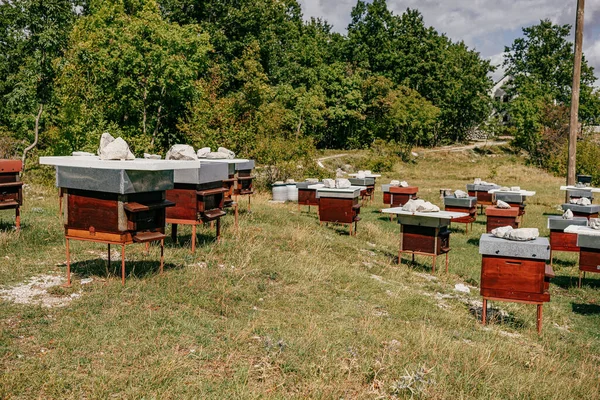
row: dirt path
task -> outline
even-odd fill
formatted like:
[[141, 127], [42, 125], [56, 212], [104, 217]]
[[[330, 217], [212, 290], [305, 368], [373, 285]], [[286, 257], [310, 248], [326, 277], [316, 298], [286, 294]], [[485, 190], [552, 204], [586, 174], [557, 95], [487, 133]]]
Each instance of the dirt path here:
[[478, 142], [473, 144], [461, 146], [445, 146], [437, 148], [431, 149], [427, 149], [419, 152], [423, 154], [439, 152], [457, 152], [475, 149], [476, 148], [491, 146], [499, 146], [508, 144], [508, 141], [484, 141]]
[[340, 154], [323, 157], [317, 159], [317, 163], [319, 167], [324, 168], [326, 168], [323, 164], [322, 162], [326, 160], [338, 158], [339, 158], [349, 155], [345, 153], [344, 154]]

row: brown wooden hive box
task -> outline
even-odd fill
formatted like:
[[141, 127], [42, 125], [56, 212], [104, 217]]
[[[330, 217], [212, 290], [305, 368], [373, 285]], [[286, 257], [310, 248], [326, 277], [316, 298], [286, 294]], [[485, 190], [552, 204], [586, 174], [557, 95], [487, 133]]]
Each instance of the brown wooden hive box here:
[[516, 229], [520, 226], [519, 209], [515, 208], [506, 209], [502, 209], [494, 207], [487, 207], [486, 210], [487, 221], [486, 228], [487, 233], [489, 233], [494, 229], [500, 227], [507, 226], [511, 226]]
[[480, 285], [480, 293], [483, 298], [483, 305], [482, 322], [486, 324], [487, 301], [492, 300], [519, 302], [537, 305], [537, 331], [541, 334], [542, 320], [542, 303], [550, 301], [549, 286], [549, 280], [555, 276], [551, 266], [546, 263], [550, 256], [550, 246], [547, 238], [538, 238], [532, 241], [524, 242], [516, 242], [494, 237], [488, 234], [483, 234], [480, 239], [479, 251], [482, 256], [482, 261]]
[[0, 210], [4, 210], [15, 209], [15, 224], [17, 229], [20, 229], [20, 208], [23, 203], [23, 196], [22, 189], [23, 183], [20, 179], [20, 172], [22, 169], [22, 164], [20, 160], [4, 160], [0, 160]]
[[391, 206], [394, 207], [401, 206], [407, 203], [411, 199], [416, 198], [418, 193], [418, 187], [414, 186], [402, 187], [398, 187], [392, 186], [390, 187], [391, 201]]
[[447, 227], [437, 228], [412, 225], [402, 225], [402, 250], [407, 251], [432, 255], [438, 255], [447, 253], [450, 249], [449, 241], [450, 237], [450, 232]]
[[319, 219], [320, 223], [333, 223], [348, 224], [350, 227], [350, 234], [356, 234], [356, 230], [357, 222], [361, 220], [359, 216], [361, 206], [359, 201], [360, 193], [360, 188], [354, 187], [346, 189], [335, 189], [321, 188], [317, 189], [317, 197], [319, 201]]

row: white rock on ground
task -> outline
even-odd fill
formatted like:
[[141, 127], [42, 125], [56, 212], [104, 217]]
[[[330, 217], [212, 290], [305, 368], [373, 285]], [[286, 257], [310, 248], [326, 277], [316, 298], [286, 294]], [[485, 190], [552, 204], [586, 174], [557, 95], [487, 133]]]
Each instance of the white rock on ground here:
[[455, 291], [465, 293], [470, 293], [470, 288], [467, 286], [461, 283], [457, 284], [456, 284], [454, 288]]
[[192, 146], [183, 144], [178, 144], [172, 146], [168, 151], [166, 155], [166, 160], [197, 160], [198, 158]]

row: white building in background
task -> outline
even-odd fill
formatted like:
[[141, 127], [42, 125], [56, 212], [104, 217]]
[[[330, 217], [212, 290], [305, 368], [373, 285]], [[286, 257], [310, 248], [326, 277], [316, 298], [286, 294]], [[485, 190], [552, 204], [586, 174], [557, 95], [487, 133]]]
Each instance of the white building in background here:
[[[506, 103], [510, 102], [510, 97], [506, 90], [513, 80], [513, 77], [510, 75], [506, 75], [493, 85], [493, 87], [490, 92], [490, 97], [499, 102]], [[507, 123], [510, 119], [509, 115], [505, 112], [501, 112], [502, 118], [502, 123]], [[495, 108], [492, 112], [492, 116], [498, 114], [498, 112]]]

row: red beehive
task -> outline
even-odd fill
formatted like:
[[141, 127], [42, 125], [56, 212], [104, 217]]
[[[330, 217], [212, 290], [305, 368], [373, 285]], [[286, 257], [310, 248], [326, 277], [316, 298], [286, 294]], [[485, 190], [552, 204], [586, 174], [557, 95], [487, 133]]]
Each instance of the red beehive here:
[[22, 189], [23, 183], [20, 179], [20, 173], [22, 170], [22, 162], [19, 160], [0, 160], [0, 210], [15, 209], [15, 223], [17, 230], [20, 229], [20, 207], [23, 203], [23, 198]]
[[507, 226], [511, 226], [516, 229], [520, 224], [519, 209], [517, 208], [503, 209], [495, 207], [487, 207], [486, 210], [487, 222], [486, 229], [488, 234], [494, 229], [500, 227]]

